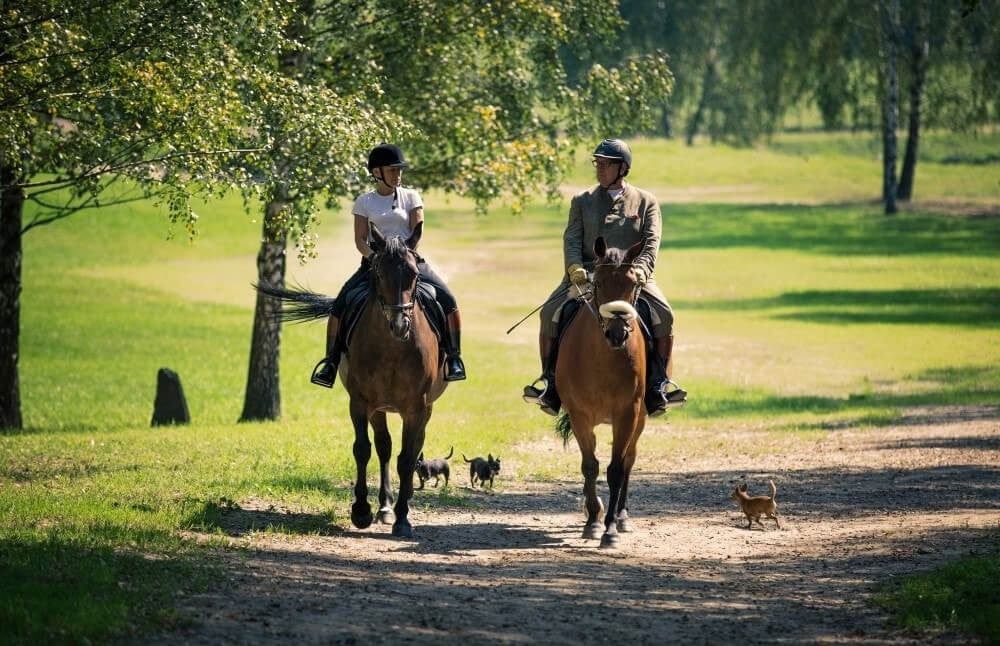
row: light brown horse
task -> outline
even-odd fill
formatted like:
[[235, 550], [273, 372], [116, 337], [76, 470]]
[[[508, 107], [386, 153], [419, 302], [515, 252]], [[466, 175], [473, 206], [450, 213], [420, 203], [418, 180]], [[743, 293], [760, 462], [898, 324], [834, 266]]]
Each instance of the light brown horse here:
[[[629, 477], [636, 458], [637, 442], [645, 426], [646, 344], [641, 330], [635, 305], [640, 290], [632, 263], [642, 250], [641, 241], [626, 251], [607, 247], [603, 237], [595, 241], [596, 262], [593, 277], [593, 293], [568, 326], [561, 340], [555, 371], [556, 385], [582, 455], [582, 469], [587, 519], [583, 533], [584, 538], [601, 538], [601, 547], [617, 547], [618, 531], [630, 532], [627, 498]], [[611, 458], [607, 468], [609, 501], [603, 520], [598, 519], [603, 507], [596, 491], [599, 464], [596, 454], [595, 425], [611, 424], [613, 437]]]
[[[355, 433], [353, 448], [357, 471], [351, 515], [352, 523], [359, 528], [368, 528], [373, 522], [392, 523], [393, 536], [412, 537], [412, 527], [408, 520], [409, 501], [412, 496], [415, 465], [424, 443], [426, 427], [431, 417], [432, 405], [446, 389], [438, 340], [417, 297], [417, 257], [414, 251], [422, 235], [423, 223], [419, 223], [408, 239], [397, 237], [387, 239], [373, 226], [371, 230], [371, 271], [367, 298], [339, 367], [339, 375], [349, 395], [349, 410]], [[310, 292], [258, 286], [258, 290], [280, 298], [292, 306], [281, 314], [284, 320], [306, 320], [328, 316], [334, 299]], [[397, 413], [402, 419], [401, 445], [396, 467], [399, 483], [398, 498], [393, 507], [389, 465], [392, 449], [392, 441], [387, 424], [387, 413]], [[370, 423], [380, 467], [378, 514], [374, 517], [368, 499], [367, 468], [372, 446], [367, 432]]]

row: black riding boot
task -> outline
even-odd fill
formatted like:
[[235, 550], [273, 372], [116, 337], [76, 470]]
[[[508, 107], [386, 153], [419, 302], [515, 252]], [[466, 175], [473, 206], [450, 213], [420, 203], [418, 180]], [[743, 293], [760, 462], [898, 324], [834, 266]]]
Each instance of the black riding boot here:
[[687, 392], [669, 378], [667, 374], [667, 369], [672, 351], [673, 335], [658, 340], [650, 346], [647, 358], [647, 382], [648, 386], [645, 396], [645, 406], [650, 417], [657, 417], [663, 415], [669, 406], [681, 405], [686, 402]]
[[447, 335], [448, 339], [446, 350], [445, 365], [445, 381], [457, 381], [466, 379], [465, 367], [460, 355], [460, 337], [461, 333], [458, 329], [453, 331], [449, 330]]
[[[540, 334], [539, 342], [543, 365], [542, 375], [529, 386], [525, 386], [522, 397], [525, 402], [538, 404], [544, 413], [557, 417], [561, 406], [561, 400], [556, 389], [554, 373], [558, 349], [557, 340]], [[540, 383], [544, 385], [541, 389], [536, 386]]]
[[445, 364], [444, 377], [445, 381], [457, 381], [466, 379], [466, 375], [464, 363], [461, 358], [461, 324], [459, 310], [447, 314], [446, 320], [447, 332], [443, 340], [445, 344]]
[[317, 363], [313, 370], [311, 383], [328, 388], [332, 388], [336, 378], [342, 349], [342, 345], [339, 335], [339, 321], [332, 315], [328, 324], [327, 353], [325, 357]]

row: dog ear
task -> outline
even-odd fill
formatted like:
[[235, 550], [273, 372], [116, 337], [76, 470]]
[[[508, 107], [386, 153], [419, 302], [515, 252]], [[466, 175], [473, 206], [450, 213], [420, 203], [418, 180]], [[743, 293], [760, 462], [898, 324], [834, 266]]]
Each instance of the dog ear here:
[[423, 461], [424, 459], [424, 454], [425, 453], [421, 452], [418, 457], [417, 460], [419, 461]]
[[746, 492], [748, 487], [746, 483], [744, 483], [740, 485], [739, 490], [745, 492]]
[[494, 459], [491, 452], [488, 455], [488, 459], [489, 461], [493, 461]]

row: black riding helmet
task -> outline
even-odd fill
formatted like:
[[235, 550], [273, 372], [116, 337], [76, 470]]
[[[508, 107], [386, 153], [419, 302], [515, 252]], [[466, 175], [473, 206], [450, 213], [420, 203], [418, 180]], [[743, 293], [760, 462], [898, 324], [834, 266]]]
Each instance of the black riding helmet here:
[[369, 155], [367, 168], [370, 171], [380, 167], [395, 167], [404, 168], [408, 167], [408, 163], [404, 159], [403, 154], [400, 148], [394, 144], [382, 143], [372, 149]]
[[619, 139], [604, 139], [597, 147], [592, 156], [595, 158], [604, 158], [625, 163], [629, 167], [620, 176], [627, 175], [632, 164], [632, 154], [627, 144], [623, 141]]

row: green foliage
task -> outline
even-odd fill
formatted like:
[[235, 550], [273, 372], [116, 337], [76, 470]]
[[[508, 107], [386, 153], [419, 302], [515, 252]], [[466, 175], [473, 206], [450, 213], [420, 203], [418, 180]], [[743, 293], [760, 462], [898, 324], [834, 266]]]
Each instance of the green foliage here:
[[975, 635], [985, 644], [1000, 644], [1000, 595], [996, 583], [1000, 578], [1000, 544], [994, 542], [992, 554], [968, 556], [928, 572], [914, 575], [890, 586], [883, 587], [878, 597], [879, 605], [893, 612], [895, 624], [912, 630], [938, 630], [959, 631]]
[[[259, 245], [260, 227], [246, 219], [238, 195], [206, 203], [205, 236], [195, 243], [165, 237], [170, 225], [164, 210], [144, 201], [77, 215], [54, 227], [42, 227], [26, 238], [22, 369], [26, 429], [0, 435], [0, 588], [0, 624], [14, 626], [13, 643], [134, 640], [185, 621], [172, 613], [173, 595], [201, 587], [213, 574], [212, 551], [250, 541], [259, 531], [303, 535], [335, 533], [346, 527], [355, 471], [346, 393], [309, 385], [307, 376], [322, 350], [323, 325], [286, 326], [279, 367], [286, 380], [281, 422], [236, 424], [247, 361], [247, 324], [253, 308], [253, 259]], [[1000, 219], [913, 210], [886, 219], [868, 199], [866, 143], [809, 133], [781, 139], [773, 151], [684, 146], [659, 140], [636, 140], [635, 182], [662, 197], [665, 236], [656, 275], [678, 312], [677, 378], [692, 394], [690, 403], [647, 425], [639, 456], [712, 455], [720, 446], [678, 446], [678, 431], [702, 427], [759, 429], [752, 439], [806, 437], [832, 429], [890, 424], [908, 407], [932, 404], [993, 404], [1000, 396], [1000, 348], [997, 344]], [[422, 252], [443, 271], [462, 305], [468, 381], [453, 384], [436, 404], [424, 447], [428, 455], [503, 455], [504, 467], [497, 489], [522, 480], [578, 480], [579, 454], [553, 434], [552, 419], [520, 401], [521, 388], [538, 374], [536, 317], [507, 334], [505, 330], [544, 300], [562, 270], [558, 249], [567, 204], [530, 203], [520, 216], [501, 206], [478, 218], [471, 202], [430, 191], [425, 198], [434, 233], [422, 242]], [[324, 293], [333, 293], [356, 267], [350, 237], [350, 214], [343, 209], [320, 212], [318, 259], [290, 270], [291, 278]], [[939, 176], [939, 193], [996, 206], [997, 165], [927, 162]], [[158, 367], [173, 367], [181, 378], [193, 418], [188, 426], [148, 428]], [[456, 467], [450, 487], [416, 493], [415, 506], [478, 508], [486, 502], [470, 492]], [[946, 137], [935, 159], [978, 157], [982, 141], [965, 148]], [[591, 182], [593, 173], [581, 152], [574, 182]], [[213, 539], [201, 548], [187, 536], [191, 529]], [[398, 439], [398, 421], [390, 416], [391, 433]]]

